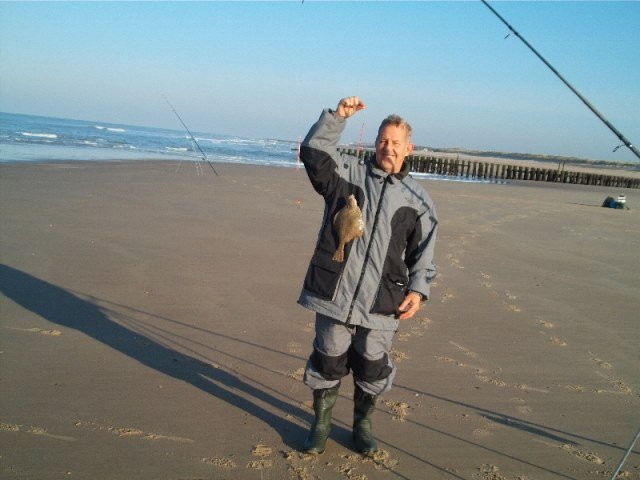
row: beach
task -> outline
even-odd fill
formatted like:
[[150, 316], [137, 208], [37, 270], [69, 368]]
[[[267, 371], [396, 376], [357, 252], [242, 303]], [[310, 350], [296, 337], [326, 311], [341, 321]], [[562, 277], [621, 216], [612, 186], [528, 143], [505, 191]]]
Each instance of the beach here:
[[[372, 459], [354, 453], [351, 442], [353, 382], [345, 378], [335, 409], [333, 428], [325, 454], [316, 457], [299, 453], [313, 416], [310, 391], [302, 382], [302, 372], [311, 348], [314, 315], [296, 304], [323, 214], [323, 200], [313, 190], [303, 169], [216, 163], [217, 177], [207, 164], [188, 161], [0, 163], [0, 356], [1, 376], [0, 478], [7, 479], [483, 479], [609, 479], [640, 426], [640, 327], [640, 190], [530, 182], [502, 184], [420, 180], [435, 201], [440, 221], [435, 260], [439, 271], [429, 299], [415, 318], [401, 323], [392, 352], [398, 367], [394, 388], [379, 399], [372, 423], [380, 450]], [[625, 479], [640, 479], [640, 444], [636, 446], [623, 467]], [[605, 197], [625, 194], [628, 210], [600, 208]]]

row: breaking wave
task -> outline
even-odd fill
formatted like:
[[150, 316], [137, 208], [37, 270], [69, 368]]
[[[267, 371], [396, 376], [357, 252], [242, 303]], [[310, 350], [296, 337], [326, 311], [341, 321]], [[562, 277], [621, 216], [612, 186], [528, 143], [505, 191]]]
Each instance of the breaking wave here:
[[23, 136], [41, 138], [53, 139], [57, 139], [58, 135], [54, 134], [44, 133], [21, 132], [20, 132]]

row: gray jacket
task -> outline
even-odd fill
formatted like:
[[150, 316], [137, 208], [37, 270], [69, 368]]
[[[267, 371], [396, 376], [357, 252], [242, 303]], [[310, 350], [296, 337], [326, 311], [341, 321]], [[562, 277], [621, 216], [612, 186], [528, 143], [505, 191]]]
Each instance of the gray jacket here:
[[[436, 272], [433, 260], [437, 226], [437, 218], [432, 200], [422, 186], [408, 175], [409, 168], [406, 162], [401, 172], [389, 175], [378, 167], [374, 159], [361, 165], [356, 157], [337, 153], [337, 146], [346, 121], [326, 109], [311, 129], [301, 146], [301, 157], [313, 187], [325, 200], [324, 216], [315, 248], [298, 302], [303, 306], [347, 324], [382, 330], [396, 330], [399, 322], [395, 312], [409, 290], [421, 293], [425, 299], [429, 297], [429, 289]], [[361, 237], [346, 245], [344, 262], [336, 262], [332, 258], [339, 242], [331, 223], [335, 215], [345, 204], [347, 196], [354, 195], [363, 214], [364, 232]]]

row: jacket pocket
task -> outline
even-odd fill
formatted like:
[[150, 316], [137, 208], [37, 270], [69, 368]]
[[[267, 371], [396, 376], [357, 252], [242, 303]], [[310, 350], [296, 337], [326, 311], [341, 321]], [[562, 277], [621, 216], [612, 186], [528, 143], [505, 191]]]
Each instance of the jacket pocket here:
[[404, 299], [406, 295], [407, 278], [405, 278], [389, 275], [385, 275], [380, 282], [374, 303], [371, 309], [371, 313], [377, 314], [390, 315], [397, 313], [397, 308]]
[[335, 261], [328, 254], [324, 255], [320, 253], [316, 253], [312, 259], [304, 282], [304, 289], [321, 298], [327, 300], [332, 300], [340, 278], [343, 264]]

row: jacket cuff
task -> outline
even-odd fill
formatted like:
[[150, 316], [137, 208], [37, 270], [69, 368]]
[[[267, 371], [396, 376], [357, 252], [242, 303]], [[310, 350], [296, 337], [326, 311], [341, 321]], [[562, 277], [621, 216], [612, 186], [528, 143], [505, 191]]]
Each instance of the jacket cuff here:
[[414, 293], [420, 296], [420, 302], [422, 302], [426, 300], [427, 299], [426, 295], [416, 290], [411, 290], [410, 288], [409, 293]]

